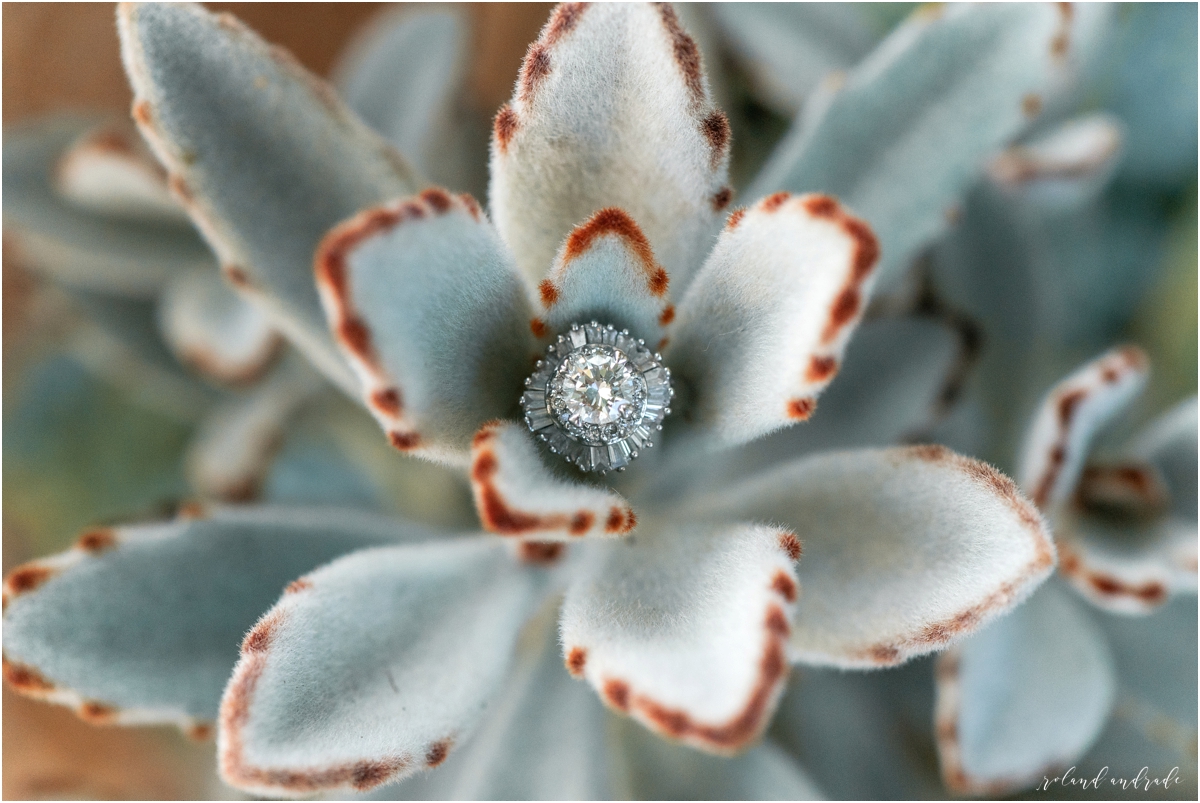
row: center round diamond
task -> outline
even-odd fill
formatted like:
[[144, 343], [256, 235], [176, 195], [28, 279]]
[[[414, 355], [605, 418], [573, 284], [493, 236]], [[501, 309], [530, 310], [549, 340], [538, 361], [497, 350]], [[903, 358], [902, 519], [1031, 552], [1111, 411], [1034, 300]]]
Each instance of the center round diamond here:
[[524, 381], [525, 389], [519, 401], [527, 427], [549, 450], [585, 472], [623, 471], [644, 450], [652, 448], [673, 397], [669, 369], [663, 365], [661, 355], [652, 352], [641, 339], [634, 338], [628, 330], [594, 321], [585, 324], [573, 323], [547, 346], [545, 357], [536, 361], [534, 373]]
[[548, 399], [550, 409], [557, 422], [570, 434], [592, 445], [609, 444], [627, 437], [634, 426], [641, 421], [647, 396], [647, 382], [625, 353], [614, 346], [591, 344], [570, 352], [563, 360], [550, 383]]

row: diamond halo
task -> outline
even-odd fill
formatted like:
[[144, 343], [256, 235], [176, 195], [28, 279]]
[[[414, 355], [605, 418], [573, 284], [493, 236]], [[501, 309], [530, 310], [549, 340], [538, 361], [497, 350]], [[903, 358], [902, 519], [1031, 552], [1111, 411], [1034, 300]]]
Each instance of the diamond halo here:
[[593, 321], [585, 325], [574, 324], [548, 347], [545, 358], [538, 361], [532, 376], [525, 380], [525, 389], [520, 401], [527, 427], [554, 452], [584, 471], [621, 471], [645, 449], [653, 447], [655, 434], [660, 430], [674, 392], [670, 385], [670, 371], [663, 366], [660, 354], [650, 352], [643, 340], [633, 338], [627, 331]]

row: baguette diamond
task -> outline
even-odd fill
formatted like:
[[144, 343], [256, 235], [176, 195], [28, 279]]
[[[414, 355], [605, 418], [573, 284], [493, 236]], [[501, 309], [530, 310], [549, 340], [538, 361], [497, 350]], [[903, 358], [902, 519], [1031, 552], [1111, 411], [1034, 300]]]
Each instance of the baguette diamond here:
[[671, 400], [670, 373], [662, 364], [659, 355], [651, 353], [642, 341], [632, 338], [627, 331], [593, 321], [585, 325], [575, 324], [548, 347], [545, 359], [539, 361], [521, 399], [527, 426], [555, 453], [585, 471], [622, 471], [644, 449], [651, 448]]

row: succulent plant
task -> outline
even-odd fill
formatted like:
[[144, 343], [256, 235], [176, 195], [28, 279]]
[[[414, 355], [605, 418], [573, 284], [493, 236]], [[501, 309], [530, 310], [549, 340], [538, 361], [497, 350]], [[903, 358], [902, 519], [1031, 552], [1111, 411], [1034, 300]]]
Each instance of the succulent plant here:
[[[1081, 470], [1085, 430], [1067, 433], [1075, 450], [1045, 493], [1031, 468], [1020, 487], [990, 465], [931, 444], [878, 448], [930, 430], [955, 361], [953, 340], [939, 324], [886, 313], [912, 307], [915, 261], [948, 226], [990, 157], [1028, 129], [1034, 113], [1067, 97], [1072, 53], [1091, 53], [1108, 12], [1028, 6], [922, 8], [841, 79], [821, 85], [737, 209], [729, 182], [730, 124], [713, 102], [698, 49], [670, 6], [562, 4], [527, 54], [512, 100], [494, 118], [487, 214], [471, 196], [433, 186], [327, 86], [236, 22], [187, 5], [122, 5], [118, 19], [137, 123], [228, 277], [312, 365], [366, 408], [396, 451], [449, 467], [470, 484], [481, 531], [461, 532], [359, 511], [283, 506], [187, 506], [173, 522], [90, 529], [70, 551], [17, 568], [5, 579], [5, 678], [17, 690], [72, 707], [90, 721], [130, 724], [173, 722], [195, 733], [217, 731], [222, 778], [249, 793], [296, 796], [335, 789], [365, 791], [437, 766], [394, 792], [417, 797], [813, 797], [819, 790], [789, 754], [764, 736], [792, 664], [853, 669], [888, 667], [962, 643], [963, 655], [942, 665], [971, 672], [970, 652], [1037, 617], [1061, 592], [1038, 588], [1057, 563], [1049, 526]], [[419, 26], [382, 32], [341, 85], [353, 105], [435, 176], [451, 175], [419, 117], [392, 116], [385, 98], [392, 46], [420, 49]], [[425, 71], [411, 108], [443, 110], [452, 64]], [[978, 742], [941, 740], [950, 782], [956, 748], [967, 779]], [[1085, 708], [1108, 711], [1104, 683], [1073, 689]], [[779, 89], [780, 103], [797, 103], [810, 86]], [[846, 65], [868, 51], [877, 34], [862, 34]], [[955, 716], [971, 707], [965, 679]], [[1032, 595], [1030, 603], [964, 641]]]
[[[1010, 616], [970, 638], [941, 657], [937, 674], [937, 732], [944, 776], [952, 789], [961, 793], [1000, 794], [1035, 783], [1078, 761], [1099, 735], [1113, 707], [1117, 691], [1117, 665], [1103, 629], [1065, 593], [1065, 584], [1103, 610], [1122, 615], [1145, 615], [1165, 604], [1172, 596], [1196, 592], [1196, 402], [1194, 397], [1167, 411], [1126, 443], [1094, 457], [1092, 442], [1124, 412], [1145, 384], [1149, 361], [1139, 349], [1126, 347], [1103, 354], [1059, 382], [1046, 396], [1029, 429], [1024, 448], [1020, 483], [1053, 523], [1063, 582], [1047, 583]], [[1178, 688], [1168, 667], [1158, 672], [1163, 688]], [[1194, 767], [1184, 767], [1179, 781], [1194, 777]]]
[[[191, 492], [209, 500], [248, 501], [268, 491], [268, 476], [283, 441], [323, 406], [322, 384], [301, 360], [279, 360], [285, 342], [252, 297], [239, 294], [230, 276], [223, 280], [211, 252], [193, 227], [165, 173], [129, 120], [96, 119], [95, 115], [60, 115], [9, 129], [5, 141], [5, 229], [21, 263], [37, 271], [68, 296], [86, 320], [66, 343], [70, 354], [147, 405], [197, 427], [185, 459]], [[382, 15], [360, 35], [338, 65], [336, 80], [348, 102], [387, 138], [440, 178], [477, 184], [461, 141], [473, 128], [469, 115], [454, 102], [461, 89], [465, 27], [460, 14], [444, 10]], [[426, 71], [412, 76], [414, 61]], [[313, 445], [301, 436], [300, 451]]]
[[[9, 132], [4, 149], [7, 230], [23, 262], [47, 276], [79, 306], [90, 321], [74, 337], [72, 349], [86, 364], [138, 391], [145, 400], [184, 420], [202, 419], [189, 450], [189, 478], [196, 493], [216, 499], [248, 499], [256, 497], [286, 423], [323, 384], [301, 360], [279, 360], [284, 341], [259, 310], [246, 302], [221, 279], [210, 253], [168, 191], [166, 174], [129, 123], [63, 116]], [[212, 384], [196, 382], [197, 374]]]
[[[1134, 334], [1143, 337], [1167, 319], [1147, 310], [1147, 293], [1170, 267], [1164, 247], [1195, 190], [1195, 126], [1181, 109], [1195, 105], [1188, 69], [1172, 70], [1166, 65], [1195, 63], [1195, 42], [1170, 32], [1194, 23], [1194, 8], [1121, 8], [1105, 36], [1104, 57], [1085, 71], [1080, 99], [1043, 122], [1036, 134], [1000, 153], [990, 163], [988, 180], [970, 193], [959, 226], [933, 253], [933, 276], [945, 298], [979, 320], [988, 345], [964, 398], [982, 425], [969, 451], [1015, 468], [1024, 488], [1033, 496], [1037, 480], [1029, 466], [1015, 463], [1020, 442], [1026, 455], [1037, 454], [1039, 434], [1027, 429], [1033, 407], [1043, 429], [1059, 415], [1051, 405], [1091, 374], [1137, 350], [1107, 354], [1060, 382], [1049, 401], [1039, 399], [1045, 386], [1084, 357]], [[1015, 615], [962, 645], [963, 663], [946, 660], [939, 678], [939, 747], [944, 775], [953, 790], [998, 795], [1043, 781], [1070, 765], [1134, 777], [1143, 766], [1180, 767], [1178, 794], [1188, 796], [1195, 787], [1191, 690], [1196, 625], [1188, 600], [1165, 602], [1190, 584], [1187, 567], [1150, 569], [1162, 529], [1173, 526], [1180, 550], [1196, 540], [1185, 502], [1167, 524], [1161, 507], [1136, 513], [1115, 502], [1101, 517], [1085, 516], [1088, 480], [1068, 480], [1063, 498], [1037, 501], [1055, 528], [1062, 578], [1102, 610], [1088, 614], [1059, 581], [1049, 584]], [[1172, 408], [1158, 426], [1194, 427], [1194, 400], [1177, 401], [1190, 382], [1168, 363], [1143, 409]], [[1108, 393], [1113, 406], [1088, 426], [1099, 430], [1110, 418], [1118, 434], [1139, 449], [1129, 434], [1134, 419], [1146, 417], [1129, 406], [1147, 371], [1145, 358], [1130, 358], [1129, 383]], [[1167, 459], [1172, 500], [1190, 485], [1187, 448]], [[1124, 545], [1106, 554], [1103, 571], [1075, 552], [1094, 552], [1097, 527]], [[1102, 443], [1100, 468], [1135, 457]], [[1153, 142], [1144, 135], [1148, 127], [1160, 127], [1164, 137]], [[1149, 30], [1157, 30], [1153, 56], [1148, 56]], [[1125, 618], [1132, 607], [1154, 616]], [[1144, 451], [1133, 463], [1142, 467], [1151, 454]], [[1145, 596], [1132, 602], [1131, 586]]]

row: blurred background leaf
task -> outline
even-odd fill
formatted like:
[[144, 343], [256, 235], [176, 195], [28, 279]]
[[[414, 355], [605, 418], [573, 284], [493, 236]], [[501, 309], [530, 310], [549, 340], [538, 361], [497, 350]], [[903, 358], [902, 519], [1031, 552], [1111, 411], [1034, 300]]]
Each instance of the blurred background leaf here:
[[[193, 424], [145, 405], [134, 395], [99, 378], [65, 351], [74, 318], [62, 294], [21, 268], [19, 252], [5, 241], [3, 278], [4, 512], [4, 567], [68, 546], [82, 528], [99, 521], [163, 516], [188, 490], [183, 477], [183, 455]], [[188, 742], [173, 729], [132, 730], [89, 726], [64, 709], [18, 698], [4, 690], [3, 795], [6, 799], [176, 799], [226, 797], [235, 794], [217, 782], [212, 747]], [[3, 7], [3, 124], [7, 126], [64, 110], [127, 115], [132, 97], [121, 66], [113, 3], [6, 3]], [[305, 432], [286, 446], [266, 492], [269, 498], [290, 499], [319, 490], [336, 503], [350, 501], [436, 519], [439, 500], [468, 493], [446, 472], [418, 472], [389, 452], [376, 430], [371, 433], [381, 448], [356, 448], [367, 439], [353, 416], [340, 415], [334, 433]], [[384, 4], [374, 3], [212, 3], [213, 10], [231, 11], [270, 41], [290, 50], [307, 67], [325, 76], [350, 37]], [[469, 99], [487, 119], [509, 95], [525, 50], [549, 15], [551, 3], [491, 4], [471, 4], [474, 58], [468, 81]], [[331, 471], [339, 475], [338, 484], [327, 483]], [[463, 526], [456, 520], [438, 522], [447, 526]]]
[[18, 387], [6, 394], [3, 486], [6, 518], [18, 524], [30, 539], [29, 546], [38, 554], [63, 549], [78, 530], [98, 522], [169, 512], [173, 501], [187, 495], [180, 458], [191, 431], [188, 426], [131, 403], [121, 392], [90, 375], [80, 363], [68, 356], [54, 356], [29, 368]]

